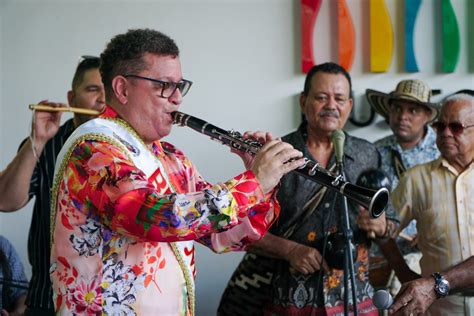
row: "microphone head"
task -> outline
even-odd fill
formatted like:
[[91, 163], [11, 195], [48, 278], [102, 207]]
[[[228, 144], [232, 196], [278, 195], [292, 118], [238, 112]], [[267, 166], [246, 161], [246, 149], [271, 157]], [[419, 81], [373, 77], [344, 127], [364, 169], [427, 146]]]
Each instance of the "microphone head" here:
[[390, 307], [393, 303], [393, 299], [390, 293], [386, 290], [377, 290], [372, 298], [374, 306], [375, 306], [379, 309], [389, 309]]
[[345, 135], [343, 131], [339, 129], [332, 131], [331, 138], [332, 142], [334, 146], [334, 149], [337, 163], [342, 163], [343, 159], [343, 154], [344, 150], [343, 150], [345, 138]]

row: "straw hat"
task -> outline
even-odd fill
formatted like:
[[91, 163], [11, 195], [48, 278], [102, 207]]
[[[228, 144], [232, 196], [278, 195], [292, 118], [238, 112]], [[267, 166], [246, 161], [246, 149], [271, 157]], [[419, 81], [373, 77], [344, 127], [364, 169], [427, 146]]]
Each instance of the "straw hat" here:
[[390, 103], [395, 100], [413, 103], [426, 107], [431, 112], [431, 116], [429, 122], [432, 122], [438, 116], [438, 109], [436, 103], [430, 103], [431, 91], [428, 85], [419, 80], [411, 79], [399, 82], [395, 90], [389, 94], [369, 89], [366, 90], [366, 96], [370, 105], [372, 106], [374, 110], [386, 119], [389, 117]]

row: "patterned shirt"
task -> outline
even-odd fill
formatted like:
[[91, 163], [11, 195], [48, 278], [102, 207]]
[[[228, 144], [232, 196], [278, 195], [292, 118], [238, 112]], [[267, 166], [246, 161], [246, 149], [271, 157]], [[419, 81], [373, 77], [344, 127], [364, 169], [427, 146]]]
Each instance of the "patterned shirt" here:
[[417, 165], [425, 163], [437, 159], [440, 155], [439, 151], [436, 145], [436, 134], [432, 128], [428, 125], [426, 135], [415, 147], [408, 149], [403, 149], [397, 141], [395, 135], [388, 136], [375, 142], [375, 145], [381, 154], [382, 162], [382, 168], [390, 178], [392, 186], [392, 190], [397, 186], [399, 179], [394, 167], [393, 159], [394, 152], [398, 153], [402, 161], [405, 168], [409, 169]]
[[[182, 152], [169, 143], [156, 141], [150, 146], [136, 147], [116, 129], [111, 129], [120, 143], [115, 143], [88, 127], [98, 123], [101, 119], [95, 119], [81, 126], [76, 132], [89, 128], [94, 134], [84, 134], [84, 138], [72, 135], [71, 140], [78, 140], [70, 148], [61, 165], [57, 170], [53, 194], [58, 190], [57, 197], [51, 265], [51, 272], [56, 310], [61, 313], [149, 315], [188, 315], [192, 313], [187, 303], [193, 289], [188, 287], [187, 268], [194, 272], [194, 246], [189, 241], [196, 240], [217, 252], [245, 249], [249, 242], [261, 238], [272, 223], [279, 211], [279, 205], [271, 194], [263, 194], [258, 181], [253, 172], [247, 171], [226, 182], [212, 185], [205, 181], [191, 162]], [[140, 159], [131, 156], [141, 157], [141, 148], [145, 150], [162, 165], [149, 178], [137, 164]], [[107, 108], [103, 116], [120, 126], [131, 127], [119, 119], [111, 108]], [[184, 245], [183, 257], [178, 256], [174, 248], [177, 244]]]
[[[340, 268], [332, 267], [328, 273], [323, 273], [321, 280], [318, 272], [310, 275], [290, 274], [287, 261], [268, 258], [247, 253], [231, 279], [225, 291], [219, 307], [219, 312], [223, 315], [247, 315], [262, 314], [262, 307], [266, 312], [277, 315], [338, 315], [343, 313], [343, 272]], [[342, 238], [336, 239], [342, 231], [342, 196], [331, 189], [326, 190], [319, 203], [313, 205], [313, 197], [324, 187], [316, 181], [292, 172], [283, 177], [277, 196], [282, 208], [279, 220], [269, 229], [272, 234], [318, 249], [321, 253], [326, 233], [331, 233], [330, 237], [332, 246]], [[356, 243], [354, 270], [357, 289], [359, 315], [377, 315], [378, 313], [371, 300], [373, 290], [368, 281], [368, 251], [370, 244], [366, 232], [359, 229], [355, 222], [360, 207], [348, 198], [350, 221]], [[380, 156], [374, 145], [361, 139], [347, 135], [344, 148], [345, 171], [348, 182], [355, 183], [362, 171], [380, 168]], [[307, 134], [303, 124], [297, 131], [285, 136], [283, 140], [291, 144], [297, 149], [303, 152], [304, 156], [314, 161], [306, 145]], [[396, 220], [395, 212], [389, 203], [386, 212], [387, 219]], [[333, 254], [326, 259], [342, 264], [342, 258]], [[335, 161], [334, 154], [327, 165], [333, 165]], [[260, 265], [268, 267], [267, 271], [261, 271]]]
[[[377, 141], [375, 144], [381, 154], [382, 160], [382, 169], [390, 178], [392, 186], [392, 192], [398, 184], [399, 180], [395, 167], [394, 156], [397, 155], [401, 160], [406, 170], [407, 170], [417, 165], [432, 161], [438, 158], [440, 154], [436, 144], [436, 133], [428, 124], [426, 136], [414, 147], [409, 149], [403, 149], [397, 141], [395, 135], [391, 135]], [[401, 238], [397, 238], [397, 242], [403, 254], [406, 254], [416, 250], [411, 247], [409, 242]], [[416, 221], [412, 221], [403, 231], [403, 234], [414, 237], [417, 233], [416, 226]]]
[[[404, 227], [413, 219], [417, 219], [417, 228], [419, 232], [419, 247], [423, 255], [420, 263], [423, 277], [428, 277], [431, 273], [442, 271], [474, 255], [474, 162], [466, 170], [460, 173], [441, 157], [436, 160], [413, 168], [405, 173], [392, 195], [393, 204], [399, 212], [401, 223], [400, 228]], [[449, 300], [453, 297], [450, 296], [438, 302]], [[470, 312], [474, 309], [473, 305]]]
[[16, 251], [9, 241], [4, 237], [0, 235], [0, 310], [13, 307], [19, 297], [26, 294], [26, 289], [27, 281], [21, 261]]

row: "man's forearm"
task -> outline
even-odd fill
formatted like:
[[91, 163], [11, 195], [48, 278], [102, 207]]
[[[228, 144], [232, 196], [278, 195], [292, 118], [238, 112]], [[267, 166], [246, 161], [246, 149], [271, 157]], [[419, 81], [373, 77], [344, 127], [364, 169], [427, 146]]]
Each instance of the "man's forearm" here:
[[[30, 140], [27, 140], [15, 157], [7, 167], [5, 170], [0, 173], [0, 210], [7, 212], [18, 210], [26, 204], [28, 200], [28, 193], [31, 179], [36, 163], [36, 159], [33, 153]], [[41, 152], [38, 149], [38, 156]], [[41, 150], [44, 148], [41, 145]]]
[[293, 241], [279, 237], [268, 232], [267, 232], [264, 237], [260, 240], [252, 244], [248, 249], [248, 251], [255, 254], [272, 258], [287, 260], [289, 254], [293, 248], [297, 243]]
[[387, 260], [390, 266], [395, 272], [397, 276], [403, 284], [404, 283], [413, 280], [420, 277], [420, 276], [410, 269], [402, 255], [394, 238], [389, 238], [386, 240], [380, 240], [377, 242], [384, 256]]
[[446, 271], [441, 273], [446, 279], [450, 284], [450, 290], [456, 290], [470, 287], [474, 287], [474, 256], [471, 257], [464, 261], [452, 267]]

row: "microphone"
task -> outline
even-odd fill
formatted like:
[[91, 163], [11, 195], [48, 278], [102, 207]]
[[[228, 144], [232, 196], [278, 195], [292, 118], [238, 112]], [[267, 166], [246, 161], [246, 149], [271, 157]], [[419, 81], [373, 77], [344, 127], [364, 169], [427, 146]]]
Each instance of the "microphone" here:
[[373, 302], [373, 304], [379, 309], [389, 309], [393, 303], [393, 299], [390, 293], [386, 290], [378, 290], [378, 292], [377, 290], [372, 298]]
[[334, 130], [331, 135], [331, 139], [333, 144], [336, 158], [336, 161], [339, 166], [342, 165], [343, 161], [343, 157], [344, 151], [343, 146], [344, 148], [345, 135], [343, 131], [339, 129], [338, 130]]

